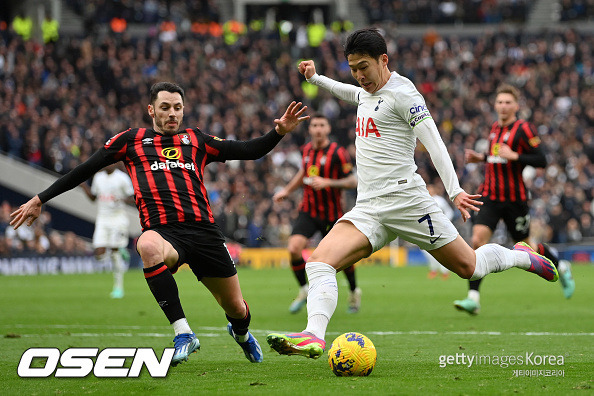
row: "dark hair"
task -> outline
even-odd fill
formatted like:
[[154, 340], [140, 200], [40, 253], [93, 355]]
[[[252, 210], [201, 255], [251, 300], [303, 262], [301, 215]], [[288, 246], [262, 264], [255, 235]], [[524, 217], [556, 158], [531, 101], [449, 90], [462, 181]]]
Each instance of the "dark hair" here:
[[378, 29], [374, 28], [365, 28], [352, 32], [347, 38], [344, 47], [344, 55], [346, 59], [350, 54], [368, 55], [374, 59], [378, 59], [382, 55], [387, 53], [387, 48], [386, 41], [380, 33]]
[[166, 91], [172, 93], [180, 93], [182, 100], [183, 104], [185, 97], [183, 88], [175, 83], [167, 82], [159, 82], [152, 85], [150, 89], [150, 103], [154, 105], [157, 98], [159, 92]]

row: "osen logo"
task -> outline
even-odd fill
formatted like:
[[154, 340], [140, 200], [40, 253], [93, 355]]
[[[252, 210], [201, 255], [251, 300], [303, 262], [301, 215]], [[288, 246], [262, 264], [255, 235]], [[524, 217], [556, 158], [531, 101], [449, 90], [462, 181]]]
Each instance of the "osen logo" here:
[[176, 160], [180, 159], [181, 155], [179, 150], [178, 149], [174, 147], [169, 147], [171, 148], [166, 148], [161, 151], [161, 154], [168, 159], [172, 160]]

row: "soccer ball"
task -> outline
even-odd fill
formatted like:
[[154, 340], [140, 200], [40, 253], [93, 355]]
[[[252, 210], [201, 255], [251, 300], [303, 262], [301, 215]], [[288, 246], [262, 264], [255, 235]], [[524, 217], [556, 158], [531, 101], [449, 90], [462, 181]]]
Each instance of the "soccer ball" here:
[[368, 376], [372, 371], [375, 365], [377, 356], [376, 350], [374, 345], [369, 338], [362, 334], [355, 332], [350, 332], [341, 335], [333, 341], [328, 352], [328, 360], [330, 367], [336, 376]]

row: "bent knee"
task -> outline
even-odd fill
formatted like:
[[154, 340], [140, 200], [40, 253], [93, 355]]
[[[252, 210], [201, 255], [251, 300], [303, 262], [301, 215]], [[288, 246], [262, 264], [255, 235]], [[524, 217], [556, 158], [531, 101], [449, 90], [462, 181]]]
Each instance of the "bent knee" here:
[[244, 318], [247, 314], [247, 308], [242, 298], [241, 300], [230, 302], [225, 304], [223, 308], [226, 314], [231, 317], [239, 319]]
[[468, 261], [470, 262], [462, 262], [454, 269], [453, 270], [458, 276], [464, 279], [470, 279], [473, 275], [475, 271], [476, 264], [473, 262]]
[[162, 252], [162, 248], [161, 244], [157, 241], [153, 239], [144, 239], [138, 241], [137, 246], [138, 253], [142, 256], [151, 256]]

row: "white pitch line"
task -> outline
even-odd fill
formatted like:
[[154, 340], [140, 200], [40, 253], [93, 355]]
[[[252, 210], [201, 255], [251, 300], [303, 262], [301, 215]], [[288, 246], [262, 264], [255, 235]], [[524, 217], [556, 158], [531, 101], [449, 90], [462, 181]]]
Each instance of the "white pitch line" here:
[[[594, 336], [594, 332], [512, 332], [490, 331], [369, 331], [364, 334], [378, 336], [419, 335], [462, 335], [471, 336], [475, 335], [488, 336]], [[3, 323], [0, 328], [16, 329], [37, 328], [61, 329], [132, 330], [171, 330], [171, 326], [142, 326], [110, 325], [86, 325], [82, 324], [70, 325], [63, 324], [45, 325], [19, 324], [8, 325]], [[145, 332], [133, 333], [129, 332], [101, 333], [82, 332], [78, 333], [68, 332], [68, 334], [22, 334], [21, 337], [31, 337], [54, 336], [59, 335], [79, 337], [99, 337], [112, 336], [131, 337], [135, 336], [146, 337], [171, 337], [172, 333]], [[223, 327], [202, 326], [197, 328], [197, 335], [201, 337], [217, 337], [223, 334], [227, 335], [227, 330]], [[264, 335], [274, 332], [280, 332], [275, 330], [255, 329], [249, 329], [253, 334]], [[338, 332], [328, 332], [327, 336], [336, 336], [343, 333]]]

